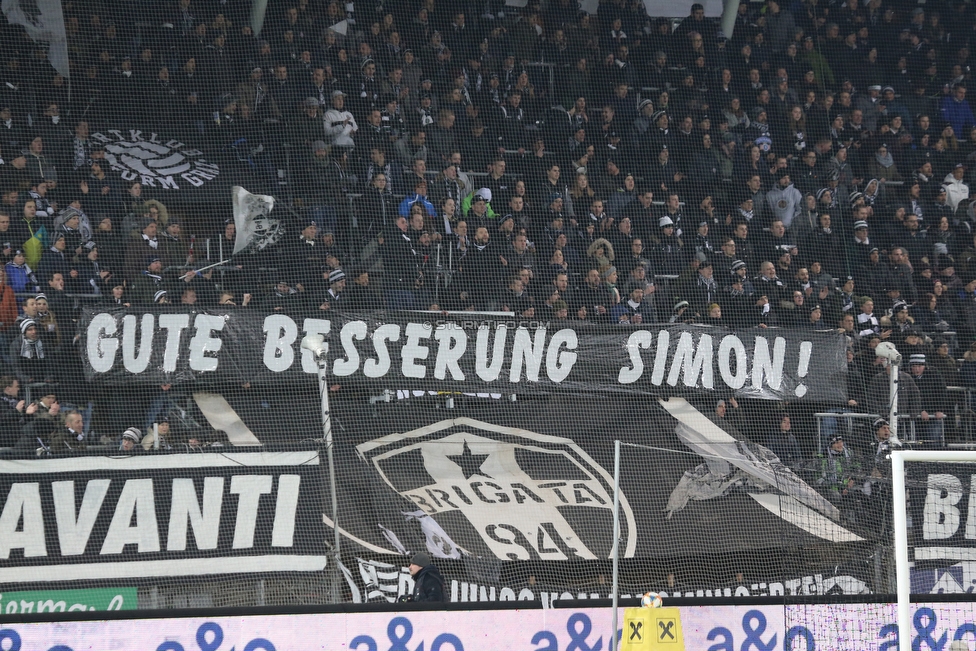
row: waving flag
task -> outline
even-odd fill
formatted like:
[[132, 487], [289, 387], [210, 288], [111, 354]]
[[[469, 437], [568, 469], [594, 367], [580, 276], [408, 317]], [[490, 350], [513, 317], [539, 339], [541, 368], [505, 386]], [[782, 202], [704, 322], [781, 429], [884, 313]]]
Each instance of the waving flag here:
[[232, 190], [233, 210], [236, 232], [234, 255], [246, 249], [262, 250], [278, 241], [284, 230], [279, 220], [269, 217], [275, 205], [275, 197], [253, 194], [239, 186], [234, 186]]
[[64, 19], [61, 0], [2, 0], [0, 7], [9, 22], [23, 27], [27, 33], [35, 42], [48, 44], [48, 58], [54, 68], [63, 76], [67, 78], [70, 74]]

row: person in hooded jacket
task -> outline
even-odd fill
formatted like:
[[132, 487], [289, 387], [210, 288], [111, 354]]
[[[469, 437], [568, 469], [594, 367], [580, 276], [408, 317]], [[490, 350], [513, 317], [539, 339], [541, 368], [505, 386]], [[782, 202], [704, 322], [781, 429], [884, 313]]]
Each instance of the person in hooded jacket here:
[[71, 260], [66, 253], [67, 242], [64, 233], [59, 231], [54, 234], [52, 238], [52, 245], [48, 250], [43, 253], [37, 273], [38, 278], [42, 283], [46, 283], [55, 273], [61, 273], [66, 277], [68, 277], [72, 268]]
[[794, 218], [800, 214], [802, 207], [802, 195], [793, 185], [788, 172], [781, 169], [778, 173], [779, 177], [777, 185], [767, 193], [766, 199], [773, 218], [781, 220], [786, 228], [789, 229]]
[[409, 566], [409, 570], [415, 581], [414, 588], [411, 594], [404, 599], [410, 602], [424, 602], [441, 603], [446, 601], [443, 578], [438, 568], [432, 564], [429, 555], [423, 552], [418, 552], [413, 555]]
[[24, 252], [19, 249], [14, 251], [13, 260], [5, 265], [7, 279], [7, 283], [18, 293], [23, 293], [36, 292], [40, 291], [39, 283], [33, 271], [26, 263]]

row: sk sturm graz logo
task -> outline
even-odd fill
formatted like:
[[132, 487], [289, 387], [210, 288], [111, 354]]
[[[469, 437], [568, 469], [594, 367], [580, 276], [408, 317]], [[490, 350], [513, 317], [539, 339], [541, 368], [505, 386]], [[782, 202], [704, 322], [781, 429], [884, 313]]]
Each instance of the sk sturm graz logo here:
[[117, 172], [127, 181], [139, 181], [145, 186], [162, 189], [177, 190], [201, 186], [215, 178], [219, 173], [219, 166], [205, 160], [203, 152], [177, 140], [156, 133], [133, 129], [109, 129], [91, 134], [92, 139], [103, 144], [111, 168]]
[[[356, 446], [361, 458], [372, 464], [392, 490], [415, 503], [442, 526], [449, 535], [470, 553], [495, 556], [503, 560], [530, 560], [601, 559], [610, 558], [612, 542], [613, 478], [570, 439], [463, 418], [443, 421], [406, 433], [396, 433]], [[622, 555], [632, 557], [636, 546], [635, 516], [625, 497], [620, 494]]]

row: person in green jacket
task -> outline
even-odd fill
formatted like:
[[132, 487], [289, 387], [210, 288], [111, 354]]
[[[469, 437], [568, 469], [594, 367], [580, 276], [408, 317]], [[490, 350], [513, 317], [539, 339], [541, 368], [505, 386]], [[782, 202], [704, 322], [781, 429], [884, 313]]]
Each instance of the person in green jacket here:
[[[492, 208], [490, 203], [492, 198], [492, 194], [489, 188], [482, 188], [470, 194], [463, 199], [461, 206], [462, 212], [466, 218], [469, 217], [469, 213], [474, 208], [478, 221], [482, 222], [486, 219], [494, 219], [498, 216]], [[484, 211], [482, 207], [477, 205], [479, 202], [484, 204]]]
[[843, 437], [839, 434], [831, 437], [826, 455], [821, 457], [820, 470], [820, 477], [817, 482], [826, 497], [836, 506], [848, 515], [857, 508], [858, 497], [861, 492], [860, 487], [856, 485], [861, 477], [861, 466], [853, 452], [846, 447]]
[[807, 36], [804, 40], [802, 49], [800, 56], [814, 72], [816, 81], [822, 91], [826, 87], [833, 87], [835, 83], [835, 78], [828, 62], [815, 48], [813, 37]]

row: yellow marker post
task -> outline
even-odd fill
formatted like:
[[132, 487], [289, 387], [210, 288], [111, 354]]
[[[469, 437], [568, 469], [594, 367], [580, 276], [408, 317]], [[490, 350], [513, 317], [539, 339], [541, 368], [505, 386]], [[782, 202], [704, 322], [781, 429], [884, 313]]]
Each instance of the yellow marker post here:
[[680, 612], [678, 608], [641, 608], [627, 608], [625, 611], [620, 651], [685, 651], [680, 620]]

